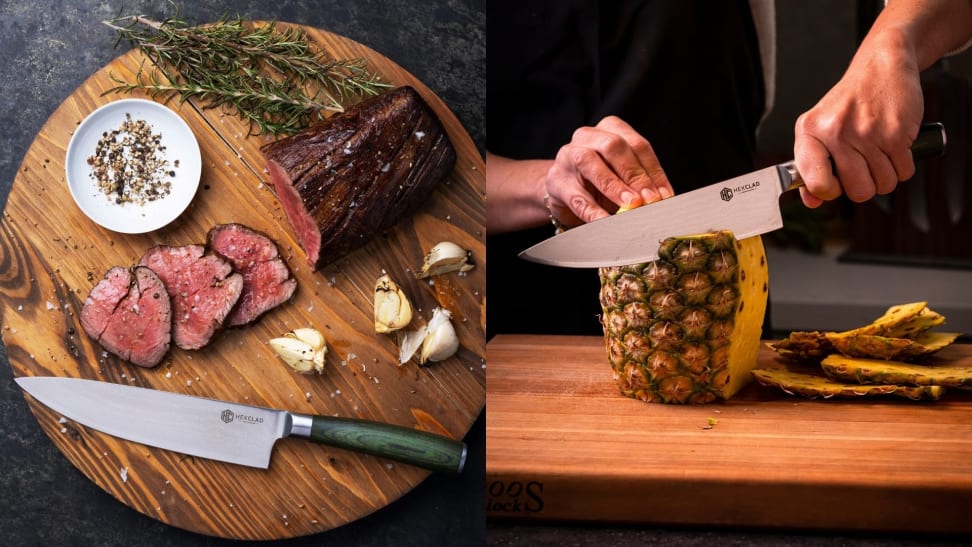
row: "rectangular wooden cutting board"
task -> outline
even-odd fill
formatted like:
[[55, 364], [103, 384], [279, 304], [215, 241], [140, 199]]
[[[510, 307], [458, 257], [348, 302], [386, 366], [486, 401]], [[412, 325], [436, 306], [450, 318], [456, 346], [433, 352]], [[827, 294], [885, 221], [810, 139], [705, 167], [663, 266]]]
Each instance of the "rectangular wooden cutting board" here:
[[[487, 344], [487, 512], [493, 518], [849, 530], [972, 533], [972, 392], [951, 391], [938, 401], [876, 400], [811, 400], [790, 396], [774, 388], [752, 384], [728, 402], [694, 406], [650, 404], [622, 396], [614, 384], [601, 337], [498, 335]], [[958, 344], [941, 351], [939, 358], [972, 363], [972, 345]], [[759, 366], [771, 365], [776, 356], [764, 347]]]

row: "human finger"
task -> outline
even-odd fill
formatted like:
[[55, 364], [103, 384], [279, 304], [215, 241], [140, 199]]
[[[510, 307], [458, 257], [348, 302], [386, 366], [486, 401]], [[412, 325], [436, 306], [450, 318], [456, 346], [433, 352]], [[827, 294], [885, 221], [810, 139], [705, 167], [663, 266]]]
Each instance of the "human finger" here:
[[568, 227], [574, 226], [601, 218], [611, 214], [601, 206], [600, 201], [588, 190], [589, 186], [575, 166], [569, 162], [555, 161], [548, 171], [545, 182], [546, 195], [544, 197], [545, 204], [553, 220]]
[[585, 127], [577, 130], [571, 142], [558, 151], [556, 162], [566, 168], [573, 169], [599, 192], [619, 206], [636, 207], [642, 204], [641, 189], [650, 183], [646, 173], [641, 167], [627, 142], [619, 135], [591, 127]]
[[641, 179], [629, 182], [633, 187], [638, 188], [643, 199], [647, 202], [651, 202], [670, 197], [674, 194], [673, 188], [652, 146], [649, 141], [625, 121], [615, 116], [609, 116], [600, 121], [597, 127], [606, 129], [619, 135], [625, 140], [637, 159], [639, 165], [647, 176], [647, 185], [640, 186]]
[[[842, 194], [841, 186], [833, 171], [830, 154], [826, 146], [818, 139], [808, 134], [797, 132], [794, 143], [794, 163], [803, 180], [805, 189], [801, 193], [804, 203], [809, 207], [819, 206], [820, 202], [834, 200]], [[808, 199], [811, 195], [815, 199]]]

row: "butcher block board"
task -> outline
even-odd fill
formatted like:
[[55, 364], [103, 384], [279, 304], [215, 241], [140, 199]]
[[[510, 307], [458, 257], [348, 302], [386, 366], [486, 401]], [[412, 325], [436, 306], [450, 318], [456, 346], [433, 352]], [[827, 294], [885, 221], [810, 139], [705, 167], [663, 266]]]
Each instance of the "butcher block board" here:
[[[0, 330], [14, 375], [80, 377], [290, 410], [375, 420], [462, 438], [483, 410], [485, 399], [485, 202], [484, 161], [467, 133], [447, 106], [421, 82], [386, 57], [358, 43], [318, 29], [305, 28], [311, 38], [337, 58], [367, 58], [370, 68], [392, 85], [413, 85], [440, 117], [458, 153], [456, 168], [417, 213], [345, 258], [312, 272], [269, 185], [259, 147], [270, 139], [248, 135], [248, 128], [230, 111], [203, 108], [196, 102], [168, 104], [190, 125], [201, 147], [203, 167], [200, 187], [188, 210], [170, 226], [144, 235], [124, 235], [104, 230], [84, 216], [69, 197], [64, 171], [65, 152], [73, 131], [88, 114], [107, 102], [140, 95], [101, 94], [114, 85], [112, 77], [131, 81], [145, 57], [131, 50], [94, 74], [56, 109], [32, 143], [17, 174], [0, 223]], [[93, 482], [125, 504], [164, 523], [211, 536], [250, 539], [294, 537], [326, 531], [371, 513], [402, 497], [430, 474], [427, 470], [295, 439], [277, 441], [268, 471], [195, 458], [110, 437], [59, 416], [26, 396], [38, 423], [68, 459]], [[151, 245], [203, 243], [212, 225], [238, 221], [273, 237], [299, 283], [295, 297], [250, 327], [222, 332], [209, 346], [196, 352], [173, 349], [158, 367], [144, 370], [109, 356], [80, 329], [79, 310], [89, 291], [112, 265], [132, 266]], [[390, 274], [413, 300], [417, 317], [427, 320], [436, 306], [449, 308], [462, 346], [455, 357], [423, 368], [414, 361], [399, 367], [397, 339], [373, 332], [373, 286], [384, 270]], [[300, 326], [322, 330], [330, 347], [322, 375], [298, 375], [273, 353], [267, 341]], [[430, 247], [446, 239], [470, 249], [478, 266], [470, 272], [417, 281], [413, 275]]]
[[[938, 401], [882, 400], [811, 400], [790, 396], [775, 388], [751, 384], [730, 401], [696, 406], [650, 404], [622, 396], [613, 380], [601, 337], [498, 335], [488, 342], [489, 368], [487, 379], [487, 504], [489, 518], [615, 522], [653, 524], [843, 530], [918, 531], [972, 533], [972, 392], [951, 391]], [[938, 359], [972, 364], [972, 344], [942, 349]], [[759, 358], [761, 367], [779, 366], [773, 351], [764, 348]]]

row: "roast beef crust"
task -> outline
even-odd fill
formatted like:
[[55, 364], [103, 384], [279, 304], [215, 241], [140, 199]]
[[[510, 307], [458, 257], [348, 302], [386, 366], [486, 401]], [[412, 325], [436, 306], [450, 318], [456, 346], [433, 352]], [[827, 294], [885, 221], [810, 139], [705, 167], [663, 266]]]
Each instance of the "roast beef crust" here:
[[320, 249], [304, 249], [315, 269], [352, 251], [413, 213], [425, 201], [436, 185], [453, 170], [457, 153], [436, 115], [412, 87], [403, 86], [357, 104], [342, 114], [335, 115], [302, 132], [265, 145], [261, 149], [268, 163], [275, 162], [289, 177], [289, 181], [273, 180], [274, 186], [289, 183], [299, 196], [305, 210], [320, 231]]

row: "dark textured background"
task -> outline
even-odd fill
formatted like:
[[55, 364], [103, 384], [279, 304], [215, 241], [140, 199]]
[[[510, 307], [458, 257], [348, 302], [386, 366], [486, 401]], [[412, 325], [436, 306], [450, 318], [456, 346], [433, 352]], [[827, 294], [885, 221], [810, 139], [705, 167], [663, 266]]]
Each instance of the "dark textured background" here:
[[[418, 77], [448, 104], [481, 149], [484, 145], [485, 81], [485, 3], [481, 0], [415, 2], [400, 0], [316, 1], [265, 1], [187, 0], [175, 2], [185, 18], [203, 23], [226, 15], [306, 24], [345, 36], [378, 51]], [[37, 425], [12, 377], [5, 352], [0, 348], [0, 545], [156, 546], [219, 545], [234, 543], [176, 529], [132, 510], [100, 489], [70, 464]], [[5, 204], [18, 166], [38, 131], [57, 106], [92, 73], [129, 49], [127, 43], [114, 48], [115, 36], [101, 21], [120, 14], [172, 15], [172, 5], [162, 1], [0, 0], [0, 203]], [[357, 521], [325, 533], [280, 542], [285, 545], [448, 545], [465, 538], [482, 545], [484, 534], [484, 473], [485, 419], [481, 416], [466, 439], [472, 452], [465, 471], [460, 477], [434, 475], [390, 506]]]

